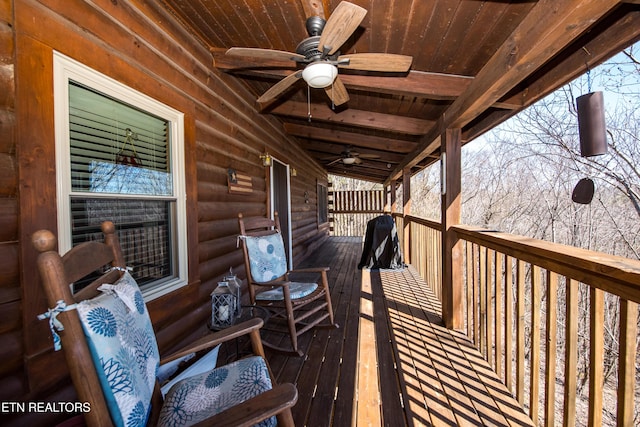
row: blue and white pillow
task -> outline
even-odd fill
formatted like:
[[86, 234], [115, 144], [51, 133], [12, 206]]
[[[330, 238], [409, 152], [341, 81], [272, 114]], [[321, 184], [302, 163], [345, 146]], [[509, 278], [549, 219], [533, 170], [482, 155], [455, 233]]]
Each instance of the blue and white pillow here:
[[[186, 427], [197, 423], [271, 389], [272, 385], [264, 358], [257, 356], [252, 356], [215, 369], [183, 380], [171, 387], [165, 397], [165, 401], [160, 414], [159, 426], [166, 427]], [[271, 427], [276, 425], [276, 418], [272, 417], [258, 424], [259, 427]]]
[[282, 237], [280, 233], [275, 233], [270, 235], [257, 237], [253, 236], [243, 236], [247, 248], [250, 264], [250, 269], [253, 280], [258, 283], [265, 283], [276, 279], [284, 275], [287, 271], [287, 264]]
[[159, 354], [155, 336], [149, 316], [137, 283], [129, 273], [125, 272], [121, 278], [113, 285], [102, 285], [99, 289], [104, 292], [97, 297], [78, 303], [77, 308], [107, 403], [114, 423], [118, 426], [137, 426], [146, 424], [149, 414], [159, 361]]

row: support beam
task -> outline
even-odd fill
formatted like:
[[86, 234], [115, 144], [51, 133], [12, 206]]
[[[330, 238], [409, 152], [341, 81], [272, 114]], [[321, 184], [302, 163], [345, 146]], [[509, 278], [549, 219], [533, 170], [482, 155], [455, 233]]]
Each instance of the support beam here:
[[426, 120], [389, 114], [358, 110], [349, 108], [343, 111], [337, 112], [333, 110], [326, 104], [313, 104], [309, 105], [302, 102], [289, 101], [281, 104], [267, 112], [272, 114], [307, 119], [310, 110], [312, 121], [317, 121], [334, 123], [403, 134], [410, 135], [425, 135], [435, 122]]
[[[358, 133], [341, 131], [333, 129], [325, 128], [289, 123], [285, 123], [283, 126], [286, 133], [293, 136], [314, 140], [326, 141], [339, 144], [341, 148], [338, 153], [343, 150], [345, 145], [350, 145], [362, 149], [367, 149], [380, 150], [395, 153], [406, 154], [416, 147], [416, 143], [411, 141], [399, 140], [371, 135], [366, 135]], [[399, 162], [402, 158], [395, 160]], [[364, 152], [366, 151], [358, 150]]]
[[[403, 171], [402, 183], [403, 193], [402, 192], [403, 200], [403, 217], [411, 215], [411, 171], [409, 167]], [[409, 264], [411, 263], [410, 242], [410, 222], [403, 218], [403, 245], [404, 262]]]
[[442, 315], [446, 327], [450, 329], [461, 329], [464, 325], [462, 305], [462, 277], [463, 265], [462, 243], [450, 227], [460, 224], [461, 218], [461, 129], [446, 129], [441, 138], [443, 150], [442, 171], [441, 231], [442, 235]]
[[391, 212], [396, 214], [397, 210], [397, 180], [396, 182], [395, 180], [390, 182], [389, 187], [390, 185], [390, 196]]

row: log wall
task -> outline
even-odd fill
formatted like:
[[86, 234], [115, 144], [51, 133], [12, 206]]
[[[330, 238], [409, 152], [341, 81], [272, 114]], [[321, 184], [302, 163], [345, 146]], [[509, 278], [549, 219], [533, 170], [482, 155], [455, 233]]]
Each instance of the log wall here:
[[[296, 264], [312, 253], [328, 234], [328, 224], [319, 225], [317, 219], [317, 182], [327, 183], [326, 172], [286, 135], [278, 121], [268, 116], [258, 114], [254, 106], [255, 98], [230, 77], [213, 69], [210, 52], [154, 1], [131, 0], [79, 2], [64, 0], [0, 0], [0, 309], [0, 401], [42, 400], [68, 401], [74, 398], [62, 355], [53, 352], [47, 325], [34, 317], [46, 309], [30, 241], [32, 233], [44, 227], [56, 231], [56, 213], [52, 57], [55, 50], [185, 113], [185, 153], [188, 214], [189, 286], [151, 302], [149, 307], [162, 352], [179, 345], [210, 316], [209, 294], [231, 266], [243, 278], [242, 253], [236, 248], [237, 214], [266, 215], [268, 203], [268, 171], [262, 166], [259, 155], [266, 149], [277, 158], [297, 169], [299, 175], [291, 178], [293, 255]], [[2, 413], [0, 418], [9, 425], [49, 425], [64, 418], [65, 414], [24, 414], [17, 417]], [[226, 177], [228, 167], [252, 176], [253, 190], [252, 194], [229, 194]]]

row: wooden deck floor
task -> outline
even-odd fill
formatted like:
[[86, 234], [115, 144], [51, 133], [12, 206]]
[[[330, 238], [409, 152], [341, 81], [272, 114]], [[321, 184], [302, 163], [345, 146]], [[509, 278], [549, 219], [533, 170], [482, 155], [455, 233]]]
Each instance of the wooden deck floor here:
[[332, 267], [329, 276], [335, 315], [340, 329], [316, 329], [301, 337], [302, 348], [306, 350], [306, 357], [294, 358], [268, 353], [270, 363], [278, 382], [292, 382], [299, 388], [299, 400], [292, 412], [297, 426], [372, 426], [473, 425], [516, 426], [533, 425], [518, 404], [465, 337], [442, 327], [439, 303], [414, 269], [410, 267], [402, 271], [361, 271], [357, 269], [361, 248], [361, 239], [333, 237], [319, 250], [318, 254], [300, 266], [325, 265]]

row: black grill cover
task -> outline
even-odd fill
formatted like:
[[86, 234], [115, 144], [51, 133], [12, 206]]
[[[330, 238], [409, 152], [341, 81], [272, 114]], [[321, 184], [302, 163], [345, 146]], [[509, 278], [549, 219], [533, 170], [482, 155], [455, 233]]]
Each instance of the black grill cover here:
[[394, 219], [389, 215], [382, 215], [367, 222], [363, 251], [358, 268], [379, 269], [403, 269], [404, 265], [398, 237]]

